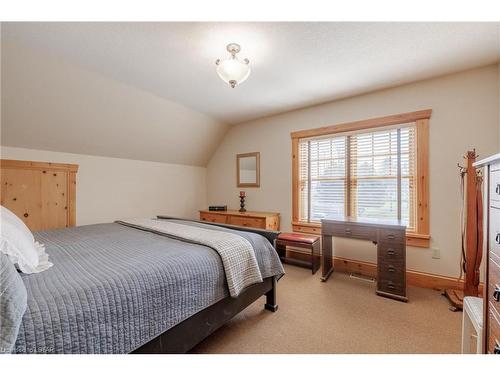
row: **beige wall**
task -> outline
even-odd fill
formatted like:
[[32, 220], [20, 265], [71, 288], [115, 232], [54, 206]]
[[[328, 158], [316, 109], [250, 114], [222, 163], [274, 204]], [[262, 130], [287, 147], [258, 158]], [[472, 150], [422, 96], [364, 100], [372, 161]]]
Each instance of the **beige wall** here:
[[206, 207], [206, 168], [162, 163], [102, 157], [7, 147], [1, 147], [1, 158], [52, 162], [75, 163], [80, 165], [77, 177], [77, 225], [81, 225], [113, 221], [121, 218], [136, 217], [152, 217], [161, 214], [190, 218], [195, 218], [198, 210]]
[[[458, 275], [460, 256], [460, 201], [459, 184], [456, 164], [463, 161], [462, 156], [466, 150], [475, 147], [481, 157], [492, 154], [498, 149], [500, 137], [499, 120], [499, 67], [495, 65], [376, 92], [244, 123], [231, 128], [209, 163], [207, 171], [208, 204], [226, 204], [235, 209], [238, 205], [238, 190], [236, 186], [235, 155], [239, 153], [259, 151], [261, 155], [261, 188], [246, 188], [248, 208], [252, 210], [279, 211], [282, 216], [282, 230], [290, 231], [291, 227], [291, 131], [430, 108], [434, 111], [430, 123], [430, 195], [431, 247], [440, 251], [440, 259], [433, 259], [433, 249], [409, 248], [407, 253], [409, 269], [439, 274], [454, 276]], [[375, 262], [375, 252], [371, 244], [350, 240], [336, 240], [336, 256]]]

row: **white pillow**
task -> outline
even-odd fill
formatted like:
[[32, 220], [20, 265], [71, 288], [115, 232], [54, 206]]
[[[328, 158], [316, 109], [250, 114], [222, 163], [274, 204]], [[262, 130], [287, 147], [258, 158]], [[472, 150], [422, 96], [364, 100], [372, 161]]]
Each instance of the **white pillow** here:
[[31, 231], [29, 229], [21, 219], [11, 211], [5, 207], [4, 206], [0, 206], [0, 217], [2, 220], [5, 219], [9, 220], [13, 225], [17, 228], [29, 239], [34, 242], [34, 238]]
[[48, 260], [48, 256], [45, 252], [44, 246], [35, 241], [31, 232], [21, 220], [7, 208], [0, 206], [0, 252], [5, 253], [14, 264], [24, 273], [36, 273], [47, 269], [52, 265]]

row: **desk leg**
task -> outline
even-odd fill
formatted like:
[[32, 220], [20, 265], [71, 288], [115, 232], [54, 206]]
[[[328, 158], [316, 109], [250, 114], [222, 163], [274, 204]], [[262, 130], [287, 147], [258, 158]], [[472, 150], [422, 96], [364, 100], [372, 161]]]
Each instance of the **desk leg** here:
[[332, 244], [332, 236], [328, 235], [322, 235], [322, 274], [321, 281], [326, 282], [330, 276], [333, 271], [333, 264], [332, 257], [333, 259]]

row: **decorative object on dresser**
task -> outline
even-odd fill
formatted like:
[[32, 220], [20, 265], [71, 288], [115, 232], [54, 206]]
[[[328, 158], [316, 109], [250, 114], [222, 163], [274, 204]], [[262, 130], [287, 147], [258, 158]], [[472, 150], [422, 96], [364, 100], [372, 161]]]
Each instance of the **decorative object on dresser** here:
[[230, 210], [218, 212], [204, 210], [200, 210], [200, 220], [209, 222], [239, 226], [257, 228], [279, 231], [280, 219], [280, 214], [273, 212], [263, 212], [249, 211], [242, 213], [236, 210]]
[[350, 217], [343, 217], [336, 219], [322, 219], [321, 223], [323, 267], [321, 280], [326, 282], [333, 271], [333, 252], [332, 237], [343, 237], [371, 241], [377, 245], [377, 294], [405, 302], [409, 301], [406, 294], [406, 226], [397, 220], [380, 220], [358, 219]]
[[451, 289], [445, 289], [445, 295], [449, 300], [452, 305], [449, 310], [455, 311], [463, 309], [463, 301], [465, 296], [477, 297], [479, 293], [479, 272], [482, 257], [483, 237], [483, 222], [482, 181], [481, 173], [476, 170], [473, 165], [477, 156], [475, 150], [467, 152], [464, 157], [467, 161], [467, 166], [462, 168], [459, 164], [461, 180], [461, 191], [463, 204], [461, 217], [462, 225], [462, 253], [460, 277], [465, 274], [463, 290]]
[[245, 207], [245, 193], [244, 191], [240, 191], [239, 197], [240, 199], [240, 207], [239, 212], [245, 212], [247, 211]]
[[483, 323], [483, 347], [485, 353], [500, 354], [500, 154], [497, 154], [477, 162], [472, 165], [477, 168], [484, 168], [483, 178], [487, 193], [485, 200], [487, 207], [485, 225], [487, 231], [486, 262], [486, 271], [483, 295], [484, 296], [483, 311], [484, 316]]
[[253, 152], [251, 153], [237, 154], [236, 157], [237, 181], [237, 187], [260, 187], [260, 152]]
[[[318, 236], [295, 233], [280, 233], [276, 242], [276, 249], [280, 258], [283, 263], [288, 263], [307, 267], [311, 269], [313, 276], [319, 268], [321, 263], [320, 254], [320, 237]], [[298, 248], [307, 248], [310, 252], [310, 261], [305, 261], [297, 259], [291, 259], [286, 257], [286, 247], [288, 246]]]
[[8, 160], [2, 159], [0, 163], [1, 175], [1, 204], [9, 209], [21, 219], [31, 231], [37, 231], [76, 226], [76, 176], [79, 165], [30, 161]]
[[209, 206], [209, 211], [227, 211], [227, 205], [223, 205], [225, 206]]

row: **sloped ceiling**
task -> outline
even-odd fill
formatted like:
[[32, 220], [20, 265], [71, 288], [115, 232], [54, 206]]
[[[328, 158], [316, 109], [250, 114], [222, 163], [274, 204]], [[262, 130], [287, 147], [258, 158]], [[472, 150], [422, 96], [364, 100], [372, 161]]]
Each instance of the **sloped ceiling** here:
[[2, 145], [73, 153], [201, 166], [205, 166], [227, 129], [227, 125], [206, 115], [151, 93], [101, 75], [80, 68], [56, 57], [16, 44], [3, 41], [2, 46], [2, 120], [1, 135]]
[[[14, 146], [195, 165], [205, 165], [227, 129], [228, 125], [349, 96], [493, 63], [500, 59], [499, 23], [181, 23], [2, 23], [2, 144]], [[252, 71], [248, 80], [235, 89], [229, 88], [215, 73], [214, 59], [226, 56], [225, 44], [236, 41], [242, 45], [242, 57], [250, 58]]]

